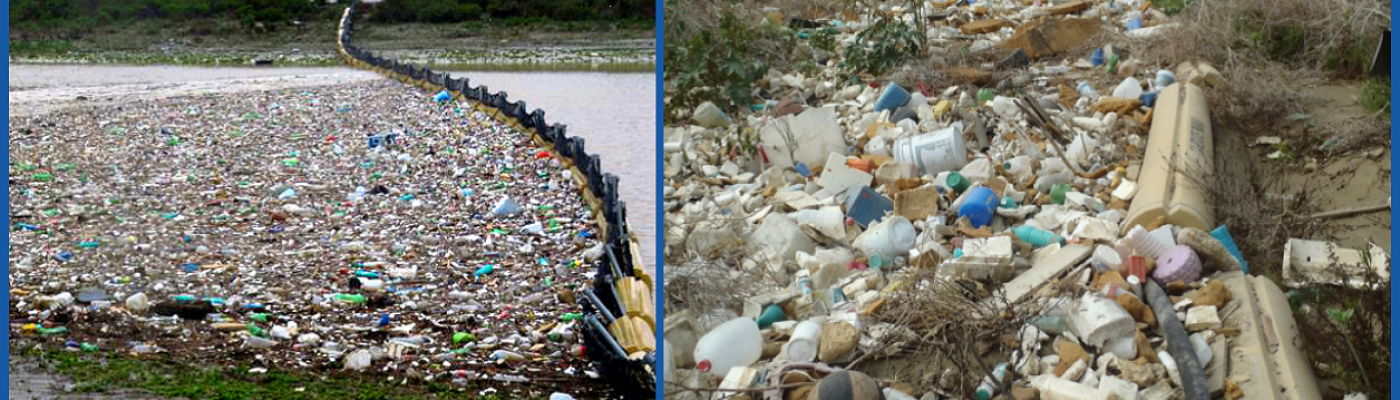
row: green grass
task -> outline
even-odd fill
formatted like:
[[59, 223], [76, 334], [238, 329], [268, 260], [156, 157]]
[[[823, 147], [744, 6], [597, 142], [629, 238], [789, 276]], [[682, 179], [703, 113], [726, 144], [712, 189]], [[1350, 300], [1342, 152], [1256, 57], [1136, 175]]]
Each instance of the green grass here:
[[494, 394], [483, 397], [476, 396], [474, 387], [461, 387], [446, 383], [418, 383], [399, 385], [356, 375], [333, 373], [326, 377], [274, 369], [270, 369], [265, 373], [248, 373], [249, 367], [214, 367], [202, 368], [181, 364], [167, 358], [142, 358], [106, 353], [79, 353], [57, 350], [16, 349], [13, 345], [10, 353], [46, 361], [58, 374], [72, 379], [76, 385], [74, 392], [103, 393], [116, 389], [135, 389], [163, 397], [201, 399], [300, 399], [304, 400], [375, 399], [499, 399]]
[[1367, 110], [1376, 113], [1382, 113], [1388, 120], [1390, 117], [1391, 97], [1390, 78], [1373, 78], [1362, 82], [1360, 87], [1361, 97], [1360, 102]]

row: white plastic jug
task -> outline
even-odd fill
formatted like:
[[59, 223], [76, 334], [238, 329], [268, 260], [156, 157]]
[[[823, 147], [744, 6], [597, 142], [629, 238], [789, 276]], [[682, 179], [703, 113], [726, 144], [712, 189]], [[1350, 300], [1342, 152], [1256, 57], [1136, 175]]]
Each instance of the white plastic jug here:
[[907, 219], [901, 216], [893, 216], [886, 218], [879, 223], [873, 225], [865, 232], [856, 238], [854, 246], [868, 256], [879, 255], [888, 260], [907, 255], [909, 251], [913, 249], [915, 244], [916, 234], [913, 224]]
[[724, 323], [704, 335], [697, 343], [693, 354], [699, 370], [717, 378], [724, 378], [732, 367], [745, 366], [755, 362], [761, 357], [763, 340], [756, 321], [746, 318], [738, 318]]

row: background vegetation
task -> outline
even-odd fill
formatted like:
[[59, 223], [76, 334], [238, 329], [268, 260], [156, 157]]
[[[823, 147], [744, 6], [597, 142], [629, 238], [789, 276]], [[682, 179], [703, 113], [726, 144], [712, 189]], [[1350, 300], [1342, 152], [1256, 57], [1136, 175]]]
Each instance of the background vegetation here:
[[[324, 0], [15, 0], [10, 2], [11, 33], [23, 36], [80, 36], [102, 27], [139, 21], [159, 20], [172, 22], [196, 20], [238, 21], [248, 29], [273, 30], [297, 24], [301, 21], [334, 21], [338, 16], [347, 0], [329, 4]], [[647, 0], [387, 0], [380, 3], [362, 5], [370, 10], [371, 20], [381, 23], [455, 23], [491, 21], [509, 25], [544, 24], [559, 22], [594, 21], [624, 22], [650, 25], [656, 15], [654, 2]]]

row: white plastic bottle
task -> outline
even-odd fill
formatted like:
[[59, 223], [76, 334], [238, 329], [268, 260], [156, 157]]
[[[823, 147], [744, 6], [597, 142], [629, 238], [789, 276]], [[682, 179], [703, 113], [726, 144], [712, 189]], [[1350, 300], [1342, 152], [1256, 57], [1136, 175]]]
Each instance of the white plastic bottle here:
[[811, 321], [804, 321], [796, 326], [790, 340], [786, 345], [786, 355], [789, 360], [797, 362], [810, 362], [816, 358], [818, 353], [819, 337], [822, 328], [821, 324]]
[[699, 339], [693, 353], [699, 370], [715, 377], [723, 378], [734, 366], [745, 366], [757, 361], [761, 356], [763, 339], [755, 321], [747, 318], [738, 318], [719, 325]]

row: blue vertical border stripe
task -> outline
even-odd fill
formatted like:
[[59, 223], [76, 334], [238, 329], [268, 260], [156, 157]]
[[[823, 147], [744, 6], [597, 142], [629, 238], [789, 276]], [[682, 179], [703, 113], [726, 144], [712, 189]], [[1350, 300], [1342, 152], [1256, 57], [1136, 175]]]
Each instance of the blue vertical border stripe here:
[[[3, 290], [0, 290], [0, 303], [9, 305], [9, 273], [8, 269], [9, 251], [9, 237], [7, 233], [4, 240], [4, 250], [7, 261], [4, 268], [6, 272], [7, 278], [4, 282]], [[3, 198], [3, 210], [0, 214], [3, 214], [6, 221], [6, 227], [10, 226], [10, 211], [8, 195], [9, 191], [7, 178], [4, 190], [0, 192], [0, 198]], [[8, 345], [2, 350], [7, 366], [9, 362], [9, 346], [8, 311], [5, 315], [7, 328], [1, 334]], [[4, 31], [8, 33], [9, 2], [5, 1], [0, 7], [7, 18], [0, 20], [0, 27], [4, 27]], [[6, 152], [6, 159], [8, 165], [8, 144], [9, 140], [8, 133], [8, 100], [4, 110], [4, 117], [7, 122], [7, 128], [5, 132], [5, 140], [3, 145]], [[8, 61], [9, 35], [7, 34], [4, 39], [5, 45], [0, 51], [3, 51]], [[9, 381], [7, 372], [5, 382], [0, 384], [4, 388], [6, 393], [9, 393]], [[8, 82], [8, 62], [5, 75]], [[8, 84], [6, 91], [8, 96]]]
[[655, 268], [655, 318], [656, 340], [655, 375], [656, 388], [655, 399], [660, 400], [664, 399], [665, 383], [665, 367], [666, 353], [664, 336], [665, 306], [664, 285], [665, 279], [664, 246], [664, 205], [663, 201], [664, 183], [664, 91], [664, 39], [664, 0], [656, 0], [655, 13], [655, 63], [656, 69], [655, 123], [656, 129], [655, 142], [656, 162], [655, 219], [654, 228], [656, 264]]

